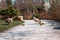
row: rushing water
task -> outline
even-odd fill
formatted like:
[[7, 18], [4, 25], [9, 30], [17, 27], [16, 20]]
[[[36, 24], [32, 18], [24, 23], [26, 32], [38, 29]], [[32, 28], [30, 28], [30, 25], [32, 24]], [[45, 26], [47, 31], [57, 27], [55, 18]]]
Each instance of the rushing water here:
[[[25, 21], [25, 25], [24, 26], [22, 25], [17, 26], [4, 32], [5, 33], [0, 33], [0, 39], [3, 40], [3, 39], [6, 40], [60, 40], [60, 29], [57, 27], [60, 27], [60, 23], [56, 21], [50, 20], [41, 20], [42, 23], [44, 23], [44, 25], [39, 25], [41, 24], [36, 23], [32, 20], [23, 20]], [[58, 29], [59, 29], [59, 30], [58, 31]]]

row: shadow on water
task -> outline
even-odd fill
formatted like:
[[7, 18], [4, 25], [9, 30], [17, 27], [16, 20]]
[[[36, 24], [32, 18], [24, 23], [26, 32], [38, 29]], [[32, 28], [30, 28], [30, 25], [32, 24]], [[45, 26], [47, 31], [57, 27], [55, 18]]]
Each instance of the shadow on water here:
[[55, 27], [52, 29], [60, 30], [60, 27]]

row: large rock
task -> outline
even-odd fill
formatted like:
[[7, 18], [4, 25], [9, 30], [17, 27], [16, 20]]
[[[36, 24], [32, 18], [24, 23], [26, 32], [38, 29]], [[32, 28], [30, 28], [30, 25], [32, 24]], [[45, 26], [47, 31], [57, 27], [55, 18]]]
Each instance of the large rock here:
[[18, 20], [23, 21], [23, 16], [17, 16]]

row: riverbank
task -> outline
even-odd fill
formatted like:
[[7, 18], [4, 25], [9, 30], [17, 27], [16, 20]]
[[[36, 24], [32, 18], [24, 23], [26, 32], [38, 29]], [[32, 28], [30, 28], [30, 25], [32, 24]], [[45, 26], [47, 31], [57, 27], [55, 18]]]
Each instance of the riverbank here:
[[21, 24], [24, 22], [21, 21], [14, 21], [8, 25], [6, 24], [4, 20], [0, 20], [0, 32], [2, 32], [11, 28]]

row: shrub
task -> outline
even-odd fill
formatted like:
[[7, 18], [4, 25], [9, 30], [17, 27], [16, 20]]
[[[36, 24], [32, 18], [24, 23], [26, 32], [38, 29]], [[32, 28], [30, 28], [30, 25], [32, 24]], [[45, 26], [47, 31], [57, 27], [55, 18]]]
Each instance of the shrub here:
[[44, 6], [36, 6], [37, 10], [40, 11], [45, 11]]
[[0, 11], [0, 15], [4, 16], [8, 16], [8, 17], [12, 16], [16, 16], [20, 15], [20, 12], [17, 10], [11, 7], [9, 7]]
[[35, 15], [34, 13], [34, 17], [39, 18], [40, 16], [40, 15], [36, 13]]

